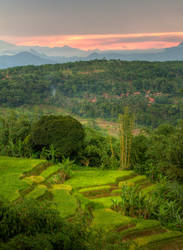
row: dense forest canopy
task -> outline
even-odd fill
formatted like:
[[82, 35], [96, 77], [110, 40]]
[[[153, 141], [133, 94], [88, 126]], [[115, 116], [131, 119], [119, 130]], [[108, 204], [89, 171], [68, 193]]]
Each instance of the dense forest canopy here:
[[183, 89], [183, 62], [128, 62], [117, 60], [95, 60], [93, 61], [62, 64], [38, 66], [28, 66], [11, 68], [0, 71], [0, 103], [5, 106], [16, 107], [24, 105], [43, 104], [47, 104], [59, 106], [70, 112], [85, 117], [100, 118], [115, 120], [118, 118], [119, 113], [123, 113], [125, 106], [128, 106], [136, 116], [137, 123], [141, 125], [147, 125], [156, 126], [160, 124], [165, 120], [174, 123], [183, 118], [183, 103], [181, 90]]

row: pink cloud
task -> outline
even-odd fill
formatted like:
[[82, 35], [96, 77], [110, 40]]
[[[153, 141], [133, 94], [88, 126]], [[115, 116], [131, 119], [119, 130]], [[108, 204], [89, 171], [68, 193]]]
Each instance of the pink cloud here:
[[129, 49], [127, 50], [139, 49], [164, 48], [169, 47], [176, 46], [183, 41], [183, 32], [166, 32], [162, 33], [152, 33], [130, 34], [99, 34], [77, 35], [69, 35], [51, 36], [29, 37], [0, 37], [1, 40], [5, 40], [9, 42], [14, 43], [18, 45], [24, 45], [31, 46], [36, 45], [53, 47], [60, 46], [68, 45], [69, 46], [86, 50], [91, 49], [112, 50]]

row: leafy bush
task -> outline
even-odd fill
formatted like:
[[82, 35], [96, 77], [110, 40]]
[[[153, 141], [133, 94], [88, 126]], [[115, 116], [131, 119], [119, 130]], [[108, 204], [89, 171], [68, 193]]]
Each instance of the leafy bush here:
[[119, 144], [117, 139], [105, 136], [99, 132], [94, 130], [90, 128], [85, 128], [85, 134], [86, 134], [83, 147], [81, 151], [79, 152], [78, 161], [84, 165], [86, 166], [95, 167], [99, 167], [107, 169], [117, 169], [119, 166]]
[[37, 151], [41, 152], [43, 148], [50, 149], [52, 144], [52, 152], [54, 147], [55, 157], [66, 157], [70, 156], [77, 155], [77, 151], [79, 151], [83, 143], [84, 137], [84, 130], [80, 122], [73, 118], [69, 116], [57, 116], [52, 115], [48, 116], [44, 116], [32, 127], [31, 133], [32, 147]]
[[101, 230], [100, 232], [88, 228], [88, 224], [90, 220], [90, 215], [82, 211], [78, 211], [78, 214], [72, 218], [71, 223], [60, 218], [57, 211], [51, 208], [48, 202], [45, 203], [31, 200], [26, 200], [21, 203], [13, 204], [5, 204], [0, 206], [0, 250], [25, 250], [29, 249], [42, 250], [42, 249], [49, 250], [94, 250], [106, 249], [110, 250], [117, 249], [128, 249], [129, 243], [122, 243], [117, 234], [108, 235]]
[[59, 164], [60, 166], [60, 176], [62, 180], [62, 184], [63, 183], [67, 180], [71, 178], [72, 174], [72, 166], [74, 162], [75, 161], [70, 161], [68, 157], [67, 159], [63, 159], [62, 161], [63, 162]]
[[164, 182], [156, 185], [156, 189], [151, 191], [150, 195], [144, 194], [140, 189], [139, 185], [133, 186], [122, 185], [121, 196], [121, 201], [117, 201], [113, 200], [112, 210], [113, 209], [121, 212], [125, 215], [139, 218], [150, 219], [155, 219], [160, 221], [163, 225], [175, 230], [183, 231], [183, 197], [182, 195], [183, 191], [183, 187], [182, 185], [164, 181]]
[[0, 244], [0, 249], [42, 249], [45, 245], [45, 249], [86, 249], [86, 245], [89, 240], [89, 236], [88, 231], [85, 230], [87, 226], [83, 224], [81, 216], [79, 221], [74, 221], [73, 223], [69, 223], [60, 218], [58, 211], [51, 208], [51, 203], [47, 202], [40, 202], [33, 200], [26, 200], [24, 201], [13, 205], [11, 204], [5, 204], [0, 207], [0, 239], [4, 243]]
[[162, 174], [172, 181], [175, 180], [181, 183], [183, 179], [183, 125], [181, 122], [176, 128], [168, 124], [163, 124], [153, 131], [146, 135], [138, 135], [133, 138], [132, 149], [132, 161], [131, 168], [140, 174], [145, 174], [150, 177], [154, 181], [158, 181]]
[[140, 190], [140, 186], [136, 185], [137, 186], [133, 186], [123, 185], [121, 191], [121, 200], [122, 201], [118, 202], [113, 201], [112, 209], [119, 211], [121, 211], [124, 215], [129, 216], [141, 218], [142, 217], [145, 219], [150, 218], [151, 214], [151, 212], [149, 209], [149, 207], [151, 203], [150, 199], [147, 198]]
[[38, 233], [53, 233], [59, 230], [63, 223], [59, 216], [59, 213], [55, 210], [51, 209], [51, 204], [47, 202], [38, 203], [34, 200], [25, 200], [24, 202], [13, 205], [9, 204], [5, 204], [0, 207], [0, 238], [5, 241], [19, 234], [24, 234], [28, 236], [37, 234]]
[[62, 163], [58, 163], [56, 166], [58, 170], [57, 172], [50, 177], [47, 181], [48, 183], [53, 184], [61, 184], [65, 182], [67, 180], [71, 178], [72, 174], [72, 168], [74, 165], [74, 161], [70, 161], [69, 158], [65, 159], [65, 157], [62, 161]]
[[153, 191], [151, 195], [152, 197], [152, 203], [151, 205], [153, 209], [153, 213], [152, 214], [153, 218], [158, 219], [162, 224], [167, 226], [175, 230], [183, 231], [183, 195], [182, 197], [183, 191], [183, 186], [178, 183], [174, 182], [167, 182], [165, 181], [157, 185], [157, 188]]

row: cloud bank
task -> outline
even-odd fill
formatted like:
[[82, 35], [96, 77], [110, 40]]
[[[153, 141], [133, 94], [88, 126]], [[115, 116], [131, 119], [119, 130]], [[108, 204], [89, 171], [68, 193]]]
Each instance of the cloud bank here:
[[102, 50], [126, 50], [147, 49], [151, 49], [153, 48], [158, 49], [171, 47], [176, 46], [183, 41], [183, 32], [167, 32], [165, 33], [151, 33], [129, 34], [100, 34], [78, 35], [69, 35], [47, 36], [21, 37], [0, 37], [1, 40], [5, 40], [12, 43], [19, 45], [36, 46], [34, 45], [53, 47], [61, 47], [67, 45], [76, 48], [87, 50], [99, 49]]

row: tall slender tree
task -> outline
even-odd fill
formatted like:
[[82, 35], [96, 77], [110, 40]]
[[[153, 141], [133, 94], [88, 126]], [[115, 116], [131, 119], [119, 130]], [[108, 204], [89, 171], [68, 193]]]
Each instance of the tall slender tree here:
[[121, 169], [125, 169], [129, 168], [130, 164], [130, 160], [131, 150], [133, 131], [134, 127], [134, 123], [135, 119], [134, 120], [134, 115], [131, 115], [127, 107], [126, 109], [125, 107], [124, 114], [119, 116], [119, 128], [120, 146], [120, 167]]

